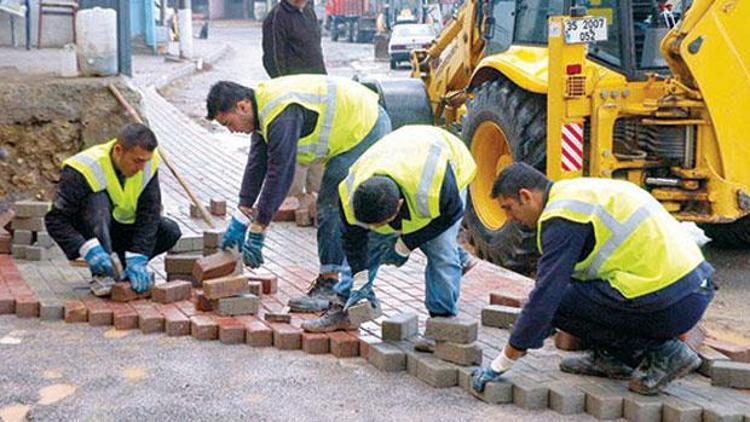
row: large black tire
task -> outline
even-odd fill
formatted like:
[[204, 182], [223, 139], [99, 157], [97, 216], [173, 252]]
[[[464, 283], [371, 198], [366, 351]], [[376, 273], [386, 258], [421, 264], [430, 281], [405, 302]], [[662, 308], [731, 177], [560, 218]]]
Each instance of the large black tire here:
[[750, 249], [750, 214], [737, 220], [731, 223], [719, 224], [705, 224], [699, 225], [712, 240], [711, 244], [719, 247], [737, 249]]
[[467, 114], [462, 126], [462, 136], [477, 161], [479, 168], [477, 178], [483, 181], [475, 180], [470, 189], [464, 222], [476, 254], [481, 258], [509, 269], [525, 274], [530, 274], [534, 272], [538, 255], [535, 230], [529, 230], [516, 223], [505, 221], [498, 227], [488, 227], [480, 217], [489, 211], [496, 215], [504, 215], [499, 206], [485, 209], [483, 214], [477, 211], [478, 206], [488, 207], [491, 187], [496, 175], [496, 162], [486, 156], [477, 156], [482, 143], [504, 142], [501, 137], [497, 139], [479, 138], [488, 132], [477, 131], [480, 125], [499, 128], [505, 136], [508, 154], [513, 162], [523, 161], [544, 172], [546, 165], [546, 97], [523, 90], [505, 78], [481, 84], [475, 92], [474, 99], [469, 102]]

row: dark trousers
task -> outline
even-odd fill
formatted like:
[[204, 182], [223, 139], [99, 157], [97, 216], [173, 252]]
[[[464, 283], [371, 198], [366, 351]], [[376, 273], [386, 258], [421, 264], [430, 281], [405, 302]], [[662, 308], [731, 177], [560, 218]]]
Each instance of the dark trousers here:
[[[122, 224], [112, 219], [112, 205], [106, 190], [89, 196], [89, 200], [83, 207], [82, 219], [77, 222], [77, 229], [87, 240], [95, 236], [107, 252], [116, 252], [124, 265], [125, 262], [125, 252], [130, 251], [134, 241], [134, 225]], [[156, 234], [155, 244], [152, 251], [148, 255], [150, 259], [170, 249], [178, 240], [181, 236], [181, 231], [177, 222], [165, 217], [160, 217]]]
[[617, 358], [633, 367], [637, 366], [643, 358], [645, 353], [690, 330], [701, 318], [713, 297], [714, 293], [713, 285], [709, 282], [707, 287], [700, 287], [677, 302], [660, 310], [646, 312], [636, 309], [628, 309], [621, 304], [614, 306], [592, 300], [586, 292], [585, 282], [571, 282], [567, 288], [553, 321], [554, 327], [576, 336], [589, 346], [605, 350]]

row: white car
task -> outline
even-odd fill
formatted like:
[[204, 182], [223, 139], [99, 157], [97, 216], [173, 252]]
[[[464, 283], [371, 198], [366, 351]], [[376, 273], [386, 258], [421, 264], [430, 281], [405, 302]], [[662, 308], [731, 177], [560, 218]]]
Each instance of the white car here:
[[432, 25], [428, 24], [410, 24], [400, 24], [394, 25], [388, 47], [388, 51], [390, 58], [390, 65], [391, 69], [395, 69], [400, 61], [410, 61], [411, 50], [429, 47], [436, 35]]

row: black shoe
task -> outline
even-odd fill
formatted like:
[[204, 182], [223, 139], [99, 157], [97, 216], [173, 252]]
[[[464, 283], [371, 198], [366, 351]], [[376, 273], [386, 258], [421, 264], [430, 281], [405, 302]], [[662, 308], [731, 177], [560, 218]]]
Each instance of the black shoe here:
[[639, 367], [629, 385], [630, 390], [643, 395], [656, 395], [671, 381], [684, 376], [697, 369], [701, 364], [701, 358], [683, 342], [673, 338], [656, 349], [647, 353], [645, 358]]
[[332, 287], [339, 281], [334, 278], [326, 278], [319, 276], [311, 284], [306, 294], [302, 296], [294, 297], [289, 300], [288, 305], [292, 312], [307, 313], [321, 312], [327, 309], [330, 301], [334, 299], [336, 295]]
[[359, 327], [351, 322], [346, 312], [343, 311], [343, 307], [341, 304], [332, 302], [327, 310], [318, 318], [301, 323], [301, 327], [305, 332], [322, 333], [337, 331], [346, 331], [357, 330]]
[[604, 377], [621, 380], [626, 379], [630, 379], [633, 374], [634, 369], [606, 352], [599, 350], [590, 350], [580, 356], [566, 358], [561, 361], [560, 366], [560, 370], [564, 372], [581, 375]]
[[414, 346], [414, 350], [416, 351], [428, 353], [434, 353], [436, 345], [436, 341], [434, 339], [419, 334], [415, 340]]

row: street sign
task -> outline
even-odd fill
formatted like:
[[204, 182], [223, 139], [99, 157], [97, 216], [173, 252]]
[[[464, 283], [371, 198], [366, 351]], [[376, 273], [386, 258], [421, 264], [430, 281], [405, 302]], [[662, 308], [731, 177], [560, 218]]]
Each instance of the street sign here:
[[607, 22], [605, 17], [599, 16], [589, 16], [581, 18], [574, 18], [566, 19], [564, 23], [564, 30], [565, 42], [568, 44], [597, 42], [607, 40]]

